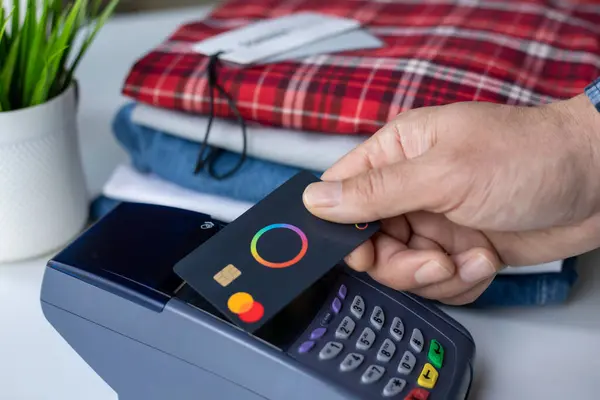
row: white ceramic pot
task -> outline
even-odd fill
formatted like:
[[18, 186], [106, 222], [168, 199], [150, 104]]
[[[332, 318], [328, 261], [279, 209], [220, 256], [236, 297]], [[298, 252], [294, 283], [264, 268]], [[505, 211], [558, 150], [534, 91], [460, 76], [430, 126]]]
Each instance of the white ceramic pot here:
[[88, 195], [80, 155], [77, 126], [77, 87], [73, 84], [68, 90], [44, 104], [16, 111], [0, 112], [0, 263], [22, 260], [44, 255], [60, 249], [76, 236], [86, 224], [88, 215]]

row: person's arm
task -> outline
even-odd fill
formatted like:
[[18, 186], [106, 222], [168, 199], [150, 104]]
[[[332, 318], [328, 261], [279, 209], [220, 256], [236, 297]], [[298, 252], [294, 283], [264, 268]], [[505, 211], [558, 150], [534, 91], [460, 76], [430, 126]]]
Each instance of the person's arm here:
[[304, 198], [307, 208], [320, 218], [343, 223], [352, 223], [382, 219], [382, 231], [351, 254], [346, 261], [353, 268], [369, 272], [375, 279], [392, 287], [454, 304], [469, 302], [479, 296], [504, 265], [530, 265], [564, 258], [592, 250], [600, 245], [600, 181], [596, 178], [600, 165], [600, 113], [592, 103], [595, 94], [591, 91], [592, 101], [585, 93], [570, 99], [539, 107], [519, 107], [486, 103], [468, 102], [413, 110], [400, 115], [325, 172], [322, 182], [307, 187]]

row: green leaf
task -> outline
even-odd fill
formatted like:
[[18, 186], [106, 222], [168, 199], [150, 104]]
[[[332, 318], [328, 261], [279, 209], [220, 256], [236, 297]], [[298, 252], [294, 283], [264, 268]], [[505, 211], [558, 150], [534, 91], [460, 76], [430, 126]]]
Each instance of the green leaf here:
[[5, 31], [10, 17], [10, 13], [8, 17], [5, 17], [5, 11], [4, 7], [0, 7], [0, 42], [2, 39]]
[[55, 1], [49, 0], [53, 2], [52, 3], [51, 7], [52, 7], [54, 15], [61, 15], [62, 11], [63, 3], [61, 0], [53, 0]]
[[48, 8], [48, 24], [49, 22], [48, 28], [50, 32], [54, 29], [58, 22], [58, 19], [61, 13], [62, 3], [60, 0], [44, 0], [44, 5], [47, 10]]
[[[54, 24], [44, 50], [42, 59], [44, 68], [50, 68], [46, 65], [49, 61], [57, 51], [56, 43], [57, 43], [62, 27], [64, 24], [67, 17], [66, 12], [56, 16], [56, 21], [54, 21]], [[50, 88], [48, 88], [46, 94], [50, 93]], [[46, 70], [45, 74], [49, 74]], [[52, 78], [56, 80], [56, 77]], [[41, 78], [37, 80], [39, 81]]]
[[6, 29], [10, 21], [11, 16], [14, 12], [12, 10], [6, 17], [4, 7], [0, 7], [0, 70], [2, 70], [3, 66], [2, 62], [7, 58], [9, 49], [9, 41], [8, 34], [6, 34]]
[[[93, 30], [87, 37], [83, 44], [77, 57], [69, 71], [67, 79], [67, 84], [71, 81], [74, 75], [74, 72], [78, 66], [82, 58], [95, 38], [98, 32], [110, 17], [113, 13], [119, 1], [117, 0], [112, 0], [105, 8], [99, 17], [98, 17]], [[97, 9], [94, 9], [95, 13], [97, 13]]]
[[5, 94], [6, 94], [2, 85], [0, 83], [0, 111], [1, 113], [4, 109], [8, 109], [9, 108], [8, 101], [5, 96]]
[[92, 10], [90, 15], [92, 19], [93, 19], [97, 18], [100, 7], [103, 1], [104, 0], [95, 0], [93, 6], [92, 5]]
[[30, 106], [34, 106], [43, 103], [47, 97], [47, 92], [48, 94], [50, 84], [48, 78], [48, 68], [49, 64], [47, 62], [43, 69], [39, 79], [32, 95], [30, 102]]
[[44, 6], [39, 23], [36, 24], [29, 47], [28, 58], [28, 62], [25, 71], [23, 93], [24, 102], [28, 104], [31, 100], [31, 97], [35, 88], [36, 84], [39, 80], [44, 66], [44, 58], [46, 30], [49, 8]]
[[19, 102], [20, 105], [24, 105], [26, 101], [24, 93], [26, 83], [25, 80], [25, 72], [27, 68], [27, 65], [33, 62], [30, 58], [31, 44], [37, 24], [36, 17], [37, 8], [36, 5], [36, 0], [28, 0], [26, 6], [24, 13], [24, 20], [21, 28], [18, 59], [18, 70], [21, 75], [20, 79], [13, 80], [13, 89], [15, 89], [15, 100]]
[[81, 7], [81, 10], [79, 14], [78, 26], [81, 26], [86, 24], [86, 22], [88, 15], [89, 10], [88, 9], [88, 0], [84, 1]]
[[78, 20], [83, 2], [83, 0], [76, 0], [69, 12], [61, 31], [58, 36], [57, 40], [54, 44], [55, 48], [53, 50], [60, 48], [61, 49], [67, 47], [67, 50], [62, 53], [60, 58], [58, 58], [50, 64], [48, 74], [49, 72], [49, 78], [53, 81], [49, 96], [53, 96], [62, 90], [64, 83], [61, 74], [64, 69], [64, 65], [68, 55], [69, 50], [73, 43], [76, 31], [79, 28], [76, 24]]
[[40, 80], [39, 80], [33, 93], [31, 102], [31, 106], [41, 104], [48, 100], [48, 94], [52, 85], [51, 76], [49, 72], [52, 62], [57, 58], [61, 57], [66, 47], [58, 50], [55, 54], [51, 56], [45, 64], [41, 74]]
[[11, 34], [12, 36], [16, 36], [17, 35], [19, 31], [20, 19], [20, 1], [16, 0], [18, 1], [13, 1], [13, 5], [12, 20]]
[[19, 76], [18, 71], [14, 71], [17, 65], [20, 38], [20, 34], [18, 32], [17, 35], [14, 39], [12, 46], [4, 63], [0, 71], [0, 86], [3, 87], [6, 94], [5, 96], [7, 100], [13, 108], [16, 107], [13, 103], [17, 101], [13, 99], [13, 94], [11, 90], [11, 83], [14, 75]]
[[[6, 29], [10, 21], [11, 16], [13, 11], [11, 11], [6, 17], [4, 7], [0, 7], [0, 60], [4, 60], [8, 51], [9, 41], [9, 36]], [[0, 67], [1, 69], [1, 64]]]

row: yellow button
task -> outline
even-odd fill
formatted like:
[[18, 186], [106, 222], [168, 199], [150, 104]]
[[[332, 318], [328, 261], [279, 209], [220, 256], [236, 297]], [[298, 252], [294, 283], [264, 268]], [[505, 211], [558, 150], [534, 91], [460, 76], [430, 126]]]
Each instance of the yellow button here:
[[422, 371], [418, 379], [418, 384], [425, 388], [432, 389], [435, 385], [437, 381], [439, 375], [436, 369], [430, 364], [426, 363], [424, 366]]

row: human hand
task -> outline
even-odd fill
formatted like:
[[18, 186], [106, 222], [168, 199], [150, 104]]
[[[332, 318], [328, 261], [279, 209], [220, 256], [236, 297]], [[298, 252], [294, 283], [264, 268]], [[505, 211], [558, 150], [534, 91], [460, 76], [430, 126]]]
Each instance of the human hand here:
[[600, 180], [597, 176], [600, 156], [600, 115], [584, 95], [546, 106], [531, 108], [472, 102], [417, 109], [401, 114], [324, 173], [321, 182], [310, 185], [305, 192], [304, 201], [308, 210], [318, 217], [339, 223], [354, 223], [381, 220], [383, 228], [344, 260], [351, 268], [367, 272], [376, 280], [395, 289], [410, 291], [420, 296], [455, 305], [470, 303], [480, 296], [503, 266], [529, 265], [561, 259], [591, 250], [600, 245]]

